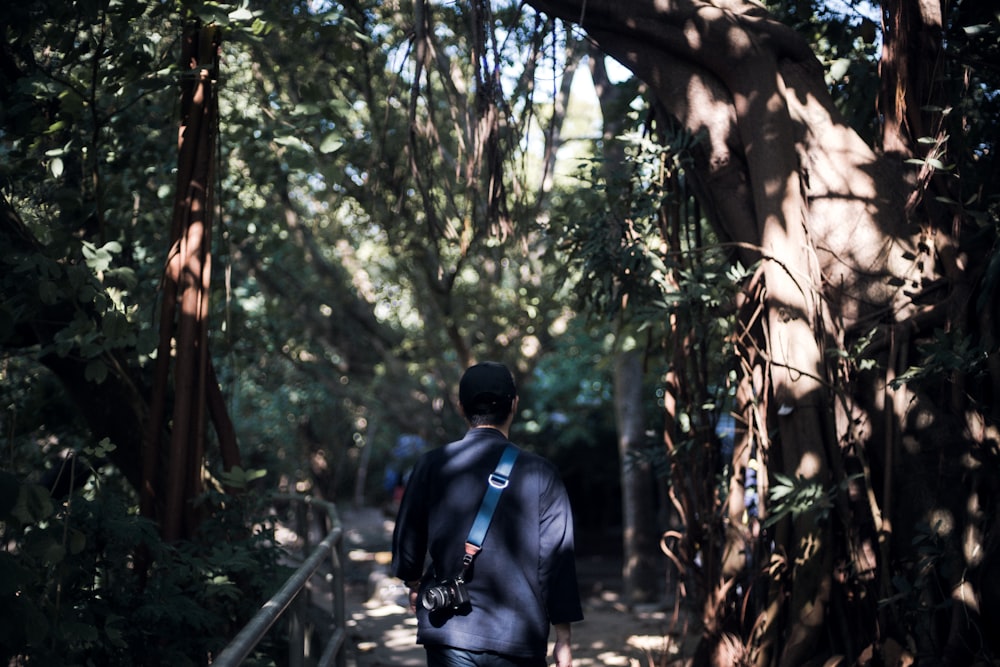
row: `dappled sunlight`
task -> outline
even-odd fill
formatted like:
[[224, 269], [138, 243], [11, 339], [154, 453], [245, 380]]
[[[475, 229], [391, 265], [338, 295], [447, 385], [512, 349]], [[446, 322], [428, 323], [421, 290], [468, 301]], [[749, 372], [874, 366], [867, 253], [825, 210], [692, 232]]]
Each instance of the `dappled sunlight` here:
[[[579, 667], [632, 667], [637, 665], [658, 664], [664, 656], [677, 656], [680, 651], [679, 642], [667, 632], [670, 620], [663, 610], [628, 611], [615, 592], [604, 590], [585, 601], [585, 620], [573, 625], [574, 666]], [[420, 664], [424, 657], [424, 648], [416, 643], [417, 620], [405, 606], [391, 602], [385, 603], [377, 593], [367, 601], [350, 605], [348, 628], [358, 655], [358, 665], [399, 664]], [[554, 642], [550, 636], [549, 654]]]
[[298, 534], [283, 524], [278, 524], [274, 531], [276, 542], [282, 545], [295, 545], [300, 539]]
[[[417, 621], [406, 605], [406, 587], [388, 574], [391, 557], [385, 547], [389, 544], [393, 523], [376, 510], [345, 510], [343, 514], [346, 555], [350, 585], [346, 602], [348, 640], [355, 667], [426, 665], [424, 648], [416, 643]], [[584, 588], [588, 591], [583, 600], [585, 620], [573, 625], [574, 667], [628, 667], [656, 664], [661, 656], [679, 654], [677, 635], [671, 635], [672, 616], [664, 611], [665, 605], [652, 605], [646, 608], [630, 610], [623, 602], [616, 586], [602, 580]], [[549, 653], [555, 637], [550, 635]]]
[[815, 534], [810, 533], [803, 536], [799, 542], [799, 546], [798, 555], [795, 560], [796, 566], [803, 566], [819, 552], [820, 543]]
[[663, 657], [669, 655], [674, 656], [679, 653], [679, 644], [668, 636], [660, 634], [629, 634], [624, 636], [621, 644], [612, 645], [604, 638], [587, 642], [587, 638], [593, 636], [582, 626], [577, 633], [580, 637], [574, 641], [574, 663], [577, 667], [606, 666], [612, 667], [623, 666], [631, 667], [635, 665], [660, 664]]
[[823, 463], [817, 455], [813, 453], [805, 453], [801, 458], [797, 469], [796, 474], [806, 479], [813, 479], [820, 473], [823, 467]]
[[397, 627], [383, 635], [383, 641], [385, 646], [390, 649], [398, 647], [409, 647], [413, 645], [414, 637], [414, 630], [406, 628]]
[[406, 614], [408, 610], [404, 607], [390, 604], [386, 605], [380, 603], [370, 602], [365, 605], [368, 610], [367, 615], [375, 618], [379, 618], [397, 615], [402, 615]]
[[[373, 512], [355, 514], [345, 511], [345, 535], [353, 535], [346, 559], [354, 574], [350, 578], [358, 584], [350, 588], [346, 602], [348, 635], [355, 667], [426, 665], [424, 648], [416, 643], [417, 621], [406, 605], [406, 588], [395, 578], [388, 576], [389, 553], [380, 548], [391, 534], [392, 522], [381, 522]], [[663, 604], [629, 610], [617, 589], [602, 582], [583, 597], [584, 621], [573, 624], [574, 667], [635, 667], [657, 664], [680, 654], [679, 634], [672, 630], [674, 620]], [[554, 636], [550, 634], [549, 655], [552, 650]]]
[[348, 622], [348, 632], [354, 639], [353, 645], [357, 653], [357, 665], [372, 664], [416, 665], [423, 664], [424, 651], [416, 643], [416, 618], [405, 608], [399, 605], [368, 602], [363, 605], [363, 611], [355, 611]]
[[579, 667], [589, 667], [593, 666], [606, 665], [610, 667], [639, 665], [638, 661], [611, 653], [603, 653], [593, 658], [589, 658], [575, 659], [573, 663]]
[[933, 508], [928, 514], [926, 521], [934, 535], [943, 538], [951, 534], [955, 527], [955, 521], [954, 516], [950, 510], [943, 508]]
[[972, 567], [977, 567], [982, 564], [983, 558], [985, 553], [983, 547], [983, 533], [981, 528], [976, 525], [967, 525], [962, 540], [963, 555], [967, 566]]
[[[914, 229], [906, 227], [901, 207], [889, 208], [889, 197], [896, 174], [880, 165], [878, 158], [867, 144], [841, 120], [829, 101], [820, 99], [807, 91], [803, 96], [787, 95], [790, 116], [809, 130], [807, 148], [800, 148], [801, 169], [808, 202], [807, 224], [826, 283], [839, 291], [838, 304], [848, 324], [862, 318], [870, 308], [905, 302], [907, 296], [893, 285], [910, 280], [915, 288], [919, 286], [921, 274], [926, 269], [913, 259], [920, 255]], [[802, 94], [803, 88], [792, 86], [792, 90]]]
[[952, 592], [952, 599], [959, 603], [972, 612], [979, 613], [979, 602], [977, 594], [969, 582], [963, 580]]

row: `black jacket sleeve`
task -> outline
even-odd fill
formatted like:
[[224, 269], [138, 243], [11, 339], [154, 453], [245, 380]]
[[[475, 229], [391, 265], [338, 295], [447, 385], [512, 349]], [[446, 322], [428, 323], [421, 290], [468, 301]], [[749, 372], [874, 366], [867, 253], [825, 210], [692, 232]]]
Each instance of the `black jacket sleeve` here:
[[392, 575], [407, 582], [418, 580], [423, 576], [425, 554], [427, 550], [428, 505], [426, 496], [427, 457], [421, 457], [415, 466], [404, 492], [394, 530], [393, 542]]
[[540, 578], [545, 586], [545, 596], [548, 615], [552, 624], [577, 622], [583, 619], [575, 563], [573, 517], [569, 499], [561, 479], [553, 470], [540, 500]]

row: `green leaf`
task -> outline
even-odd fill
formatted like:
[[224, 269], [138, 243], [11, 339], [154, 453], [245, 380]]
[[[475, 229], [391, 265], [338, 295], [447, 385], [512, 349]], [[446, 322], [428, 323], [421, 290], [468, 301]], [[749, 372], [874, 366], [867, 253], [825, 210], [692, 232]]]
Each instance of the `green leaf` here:
[[947, 170], [946, 166], [939, 160], [935, 158], [928, 157], [925, 162], [936, 169], [941, 170]]
[[991, 28], [990, 24], [975, 24], [977, 25], [965, 26], [961, 29], [970, 37], [974, 36], [987, 35], [991, 32]]
[[308, 147], [298, 137], [290, 136], [276, 136], [273, 141], [279, 145], [303, 151], [308, 152]]
[[53, 514], [54, 507], [48, 490], [37, 484], [24, 484], [19, 489], [19, 495], [11, 514], [23, 524], [31, 524], [44, 520]]
[[99, 441], [99, 443], [93, 447], [84, 447], [83, 452], [96, 458], [103, 458], [116, 449], [116, 445], [111, 442], [110, 438], [106, 437]]
[[124, 347], [134, 342], [134, 333], [133, 328], [124, 314], [117, 311], [112, 311], [107, 313], [101, 322], [102, 332], [107, 342], [108, 347]]
[[99, 359], [93, 359], [86, 364], [85, 371], [85, 379], [100, 385], [107, 377], [108, 373], [108, 369], [105, 363]]
[[842, 80], [846, 74], [851, 64], [850, 58], [841, 58], [831, 62], [829, 70], [829, 79], [834, 82], [838, 82]]
[[265, 477], [268, 471], [259, 469], [251, 469], [245, 470], [239, 466], [235, 466], [228, 471], [221, 473], [220, 478], [224, 485], [237, 489], [244, 489], [251, 481]]
[[113, 253], [121, 253], [121, 245], [116, 242], [110, 242], [98, 248], [94, 244], [85, 241], [82, 243], [83, 253], [87, 266], [95, 272], [103, 272], [108, 269], [113, 259]]
[[780, 472], [772, 472], [773, 476], [776, 480], [781, 486], [794, 486], [794, 479], [789, 476], [784, 474]]
[[12, 512], [18, 501], [20, 489], [20, 481], [18, 477], [8, 472], [0, 470], [0, 521], [4, 521], [8, 515]]
[[105, 272], [104, 278], [105, 284], [116, 284], [127, 290], [134, 289], [138, 283], [138, 279], [135, 270], [130, 267], [119, 267], [110, 269]]
[[58, 302], [61, 296], [61, 292], [58, 286], [53, 281], [45, 280], [41, 280], [38, 285], [39, 297], [43, 304], [52, 305]]
[[231, 21], [247, 21], [254, 18], [254, 13], [245, 7], [233, 11], [228, 14], [228, 19]]
[[319, 149], [321, 153], [328, 154], [339, 150], [345, 143], [340, 134], [336, 133], [329, 133], [324, 138]]
[[73, 555], [79, 554], [86, 548], [87, 542], [86, 534], [79, 530], [71, 529], [69, 532], [69, 552]]

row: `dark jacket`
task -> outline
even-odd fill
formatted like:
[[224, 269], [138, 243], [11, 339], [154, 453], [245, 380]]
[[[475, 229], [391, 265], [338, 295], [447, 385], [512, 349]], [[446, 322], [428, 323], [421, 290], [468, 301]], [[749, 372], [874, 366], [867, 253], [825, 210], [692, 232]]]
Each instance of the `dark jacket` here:
[[[417, 601], [418, 643], [445, 645], [475, 651], [492, 651], [513, 656], [534, 657], [546, 655], [549, 625], [583, 620], [575, 568], [572, 513], [565, 489], [553, 464], [538, 456], [522, 450], [512, 470], [509, 485], [503, 492], [482, 547], [467, 578], [471, 609], [428, 612]], [[473, 428], [460, 440], [426, 453], [417, 461], [401, 503], [393, 538], [393, 575], [407, 582], [422, 579], [420, 593], [443, 578], [459, 575], [465, 542], [492, 473], [508, 441], [500, 431], [490, 428]], [[431, 558], [425, 572], [425, 553]]]

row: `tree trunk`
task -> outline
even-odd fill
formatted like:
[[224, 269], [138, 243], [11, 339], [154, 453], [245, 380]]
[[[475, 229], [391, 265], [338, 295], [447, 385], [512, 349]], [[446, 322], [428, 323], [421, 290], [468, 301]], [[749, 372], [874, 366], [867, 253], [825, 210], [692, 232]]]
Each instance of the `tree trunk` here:
[[626, 603], [632, 605], [654, 602], [660, 595], [661, 576], [656, 547], [659, 533], [656, 529], [655, 498], [653, 471], [645, 447], [645, 421], [643, 413], [643, 359], [641, 350], [631, 349], [616, 352], [614, 379], [614, 400], [621, 466], [623, 534], [623, 590]]
[[[623, 581], [625, 602], [630, 605], [647, 604], [658, 600], [662, 580], [657, 545], [660, 533], [655, 510], [656, 490], [653, 467], [645, 450], [644, 379], [643, 352], [626, 323], [630, 317], [628, 303], [621, 303], [621, 323], [617, 332], [619, 349], [615, 353], [614, 380], [614, 399], [621, 471], [623, 530]], [[603, 54], [591, 46], [588, 50], [590, 72], [602, 113], [602, 161], [605, 181], [612, 184], [619, 180], [626, 163], [624, 151], [618, 136], [624, 131], [628, 98], [612, 83], [605, 67]], [[612, 240], [623, 238], [619, 228], [627, 216], [615, 216], [607, 223], [613, 227]], [[568, 91], [565, 80], [562, 87]]]
[[[218, 112], [216, 85], [219, 74], [219, 49], [221, 30], [195, 22], [186, 24], [181, 63], [190, 75], [183, 80], [181, 105], [182, 117], [178, 140], [179, 163], [171, 248], [164, 279], [159, 341], [151, 413], [146, 429], [143, 457], [142, 511], [145, 515], [159, 518], [164, 539], [175, 540], [191, 536], [199, 521], [192, 502], [203, 490], [203, 468], [207, 420], [210, 412], [219, 432], [226, 468], [239, 464], [234, 430], [226, 415], [208, 353], [208, 301], [211, 272], [211, 240], [216, 131]], [[163, 439], [171, 361], [173, 365], [173, 407], [167, 452], [159, 447]]]
[[[648, 85], [659, 105], [700, 141], [696, 148], [693, 178], [699, 202], [721, 237], [733, 245], [744, 267], [760, 262], [758, 286], [762, 317], [744, 321], [748, 360], [766, 375], [758, 376], [753, 408], [760, 431], [758, 445], [769, 475], [780, 473], [803, 487], [821, 489], [833, 499], [837, 517], [854, 527], [838, 486], [844, 479], [844, 452], [881, 439], [884, 417], [921, 399], [904, 389], [887, 402], [848, 396], [845, 403], [863, 416], [852, 423], [835, 420], [837, 369], [828, 362], [826, 351], [845, 347], [876, 326], [914, 321], [923, 308], [925, 316], [941, 309], [915, 303], [923, 288], [941, 277], [938, 258], [919, 229], [908, 225], [905, 195], [911, 187], [897, 158], [876, 155], [840, 117], [828, 92], [820, 65], [805, 40], [754, 4], [642, 0], [625, 4], [610, 0], [530, 0], [540, 11], [581, 25], [603, 50], [631, 69]], [[771, 601], [756, 629], [758, 664], [802, 665], [819, 652], [833, 587], [834, 529], [839, 524], [813, 511], [795, 514], [768, 532], [775, 546], [768, 572]], [[877, 630], [868, 626], [867, 635], [850, 638], [861, 645], [876, 638]], [[869, 441], [859, 434], [857, 424], [876, 424]], [[873, 499], [869, 510], [875, 515], [892, 512]], [[889, 449], [875, 462], [888, 472]], [[852, 565], [865, 563], [858, 555]]]

